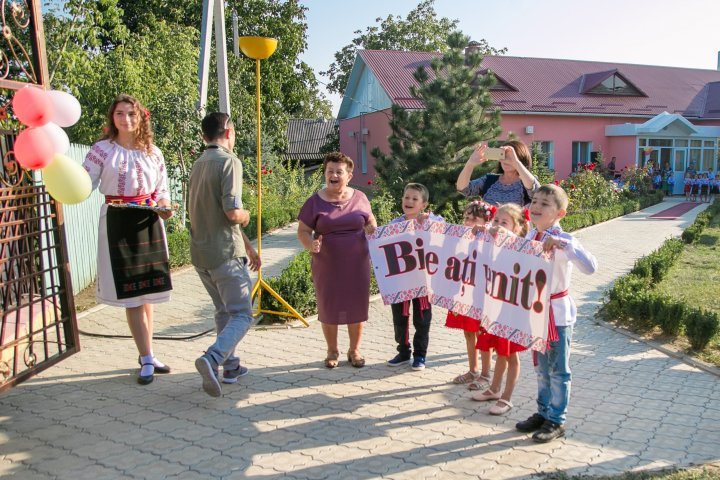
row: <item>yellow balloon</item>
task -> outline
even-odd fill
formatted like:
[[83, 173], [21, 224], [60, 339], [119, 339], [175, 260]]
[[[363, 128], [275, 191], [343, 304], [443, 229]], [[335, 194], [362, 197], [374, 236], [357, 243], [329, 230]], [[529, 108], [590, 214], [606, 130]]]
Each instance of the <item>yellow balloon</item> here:
[[89, 197], [92, 190], [92, 183], [88, 174], [84, 168], [66, 156], [61, 154], [55, 154], [52, 161], [42, 171], [43, 180], [49, 194], [57, 201], [66, 204], [73, 204], [81, 202]]

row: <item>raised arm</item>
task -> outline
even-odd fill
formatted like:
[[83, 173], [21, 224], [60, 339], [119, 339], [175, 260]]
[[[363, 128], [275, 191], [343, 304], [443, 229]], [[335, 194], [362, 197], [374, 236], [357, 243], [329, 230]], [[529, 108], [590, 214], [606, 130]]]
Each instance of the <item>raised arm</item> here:
[[487, 145], [485, 144], [477, 144], [460, 173], [456, 182], [456, 187], [458, 191], [462, 191], [466, 189], [470, 183], [472, 174], [476, 166], [480, 165], [486, 161], [485, 152]]

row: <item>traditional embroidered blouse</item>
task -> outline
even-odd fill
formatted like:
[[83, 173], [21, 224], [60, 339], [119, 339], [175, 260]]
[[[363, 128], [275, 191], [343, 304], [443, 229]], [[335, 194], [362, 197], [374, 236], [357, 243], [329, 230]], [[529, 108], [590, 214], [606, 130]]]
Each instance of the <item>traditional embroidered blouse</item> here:
[[163, 153], [153, 144], [151, 155], [139, 150], [129, 150], [110, 140], [101, 140], [93, 145], [86, 156], [83, 166], [90, 175], [93, 189], [98, 188], [103, 195], [134, 197], [144, 195], [151, 195], [154, 200], [170, 199], [167, 174]]
[[[574, 265], [585, 274], [593, 274], [597, 269], [597, 261], [594, 255], [583, 248], [578, 239], [571, 234], [563, 231], [559, 225], [554, 225], [543, 232], [539, 241], [544, 241], [547, 236], [557, 237], [562, 241], [562, 245], [556, 250], [553, 271], [551, 278], [550, 294], [556, 294], [569, 289]], [[555, 322], [557, 326], [566, 326], [573, 325], [577, 318], [577, 310], [575, 304], [570, 295], [551, 300]], [[537, 230], [533, 229], [524, 238], [536, 239]]]

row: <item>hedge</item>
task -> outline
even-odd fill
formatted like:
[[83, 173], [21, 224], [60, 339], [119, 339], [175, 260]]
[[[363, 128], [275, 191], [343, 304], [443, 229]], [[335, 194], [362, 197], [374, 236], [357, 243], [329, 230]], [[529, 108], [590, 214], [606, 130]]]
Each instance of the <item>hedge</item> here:
[[667, 335], [676, 336], [682, 332], [683, 328], [692, 348], [699, 351], [705, 348], [712, 339], [720, 330], [720, 320], [716, 313], [691, 307], [681, 300], [675, 299], [657, 290], [656, 287], [679, 257], [684, 248], [683, 244], [690, 244], [696, 241], [714, 217], [720, 213], [720, 203], [716, 202], [697, 216], [695, 220], [681, 235], [681, 239], [667, 239], [659, 249], [637, 260], [632, 270], [626, 275], [618, 279], [605, 294], [606, 302], [603, 308], [603, 313], [618, 323], [628, 325], [639, 331], [646, 331], [658, 326]]

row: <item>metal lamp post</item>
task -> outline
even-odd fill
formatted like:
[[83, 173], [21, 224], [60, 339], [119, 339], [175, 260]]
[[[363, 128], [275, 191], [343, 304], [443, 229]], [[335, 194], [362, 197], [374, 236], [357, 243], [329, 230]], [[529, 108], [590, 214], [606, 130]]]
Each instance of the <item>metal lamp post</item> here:
[[[262, 247], [262, 233], [261, 229], [262, 223], [262, 190], [261, 141], [260, 81], [260, 60], [269, 58], [275, 51], [277, 47], [277, 39], [264, 37], [250, 36], [239, 37], [240, 50], [248, 57], [255, 60], [256, 64], [256, 117], [257, 122], [256, 141], [257, 185], [257, 253], [261, 257]], [[297, 318], [307, 326], [310, 326], [303, 317], [273, 289], [268, 285], [262, 277], [262, 267], [257, 270], [258, 277], [250, 295], [253, 300], [257, 297], [257, 308], [256, 315], [266, 313]], [[262, 309], [261, 299], [263, 289], [271, 295], [288, 311], [282, 312]]]

